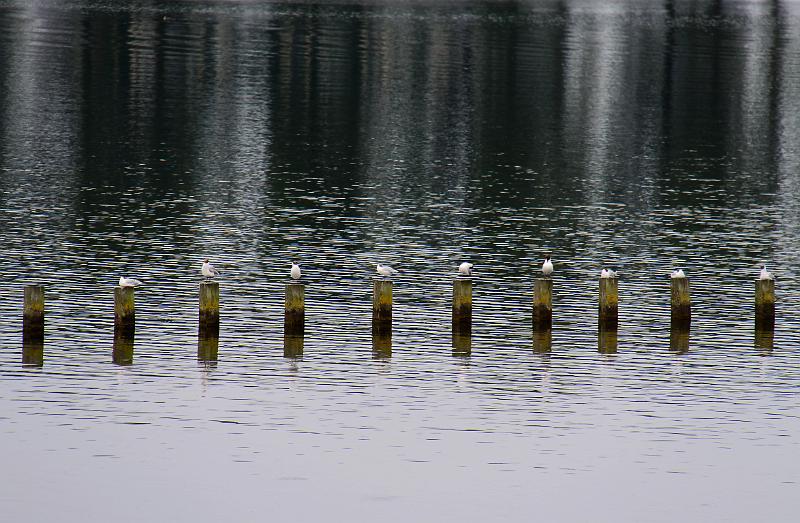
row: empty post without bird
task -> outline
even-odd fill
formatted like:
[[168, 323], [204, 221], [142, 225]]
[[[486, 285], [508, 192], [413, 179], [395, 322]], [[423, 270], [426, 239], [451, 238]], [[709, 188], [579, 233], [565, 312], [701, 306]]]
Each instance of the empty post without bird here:
[[33, 343], [44, 340], [44, 287], [40, 285], [26, 285], [24, 288], [23, 330], [23, 340], [29, 343]]

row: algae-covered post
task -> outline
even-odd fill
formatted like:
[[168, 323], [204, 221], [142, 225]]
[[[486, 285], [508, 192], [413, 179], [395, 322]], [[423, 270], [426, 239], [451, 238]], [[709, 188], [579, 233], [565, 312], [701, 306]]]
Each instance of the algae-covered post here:
[[598, 325], [600, 330], [611, 330], [616, 331], [618, 327], [618, 279], [607, 277], [599, 279], [599, 296]]
[[304, 319], [305, 315], [304, 298], [304, 284], [295, 282], [286, 283], [285, 290], [285, 305], [284, 328], [285, 335], [292, 336], [303, 336], [304, 332]]
[[472, 280], [469, 278], [457, 278], [453, 280], [452, 322], [452, 327], [453, 333], [463, 334], [467, 334], [471, 333], [472, 317]]
[[135, 301], [134, 297], [135, 293], [133, 285], [124, 287], [118, 286], [114, 290], [114, 318], [115, 336], [132, 337], [134, 333], [135, 325]]
[[755, 281], [755, 318], [756, 330], [766, 331], [774, 329], [775, 319], [775, 279], [760, 279]]
[[534, 282], [533, 311], [532, 310], [533, 326], [534, 331], [543, 330], [548, 330], [552, 328], [552, 302], [553, 280], [550, 278], [536, 278]]
[[200, 282], [199, 289], [199, 337], [211, 337], [218, 336], [219, 328], [219, 283], [212, 281]]
[[689, 329], [691, 322], [691, 307], [689, 279], [685, 277], [671, 277], [671, 329]]
[[44, 287], [40, 285], [25, 285], [24, 290], [23, 327], [23, 343], [35, 344], [43, 341], [44, 335]]
[[392, 321], [392, 291], [393, 285], [391, 280], [385, 279], [374, 279], [373, 284], [372, 319], [373, 334], [377, 333], [380, 337], [391, 333]]

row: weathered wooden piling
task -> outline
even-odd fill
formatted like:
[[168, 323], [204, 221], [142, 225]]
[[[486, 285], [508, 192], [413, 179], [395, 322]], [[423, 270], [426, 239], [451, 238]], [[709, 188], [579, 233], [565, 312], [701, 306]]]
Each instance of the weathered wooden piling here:
[[691, 307], [689, 279], [685, 277], [681, 278], [671, 278], [671, 329], [676, 329], [683, 330], [688, 329], [691, 323]]
[[284, 336], [284, 357], [291, 359], [299, 359], [303, 356], [304, 348], [304, 335], [293, 335], [285, 333]]
[[305, 315], [304, 300], [304, 284], [300, 283], [292, 282], [285, 285], [285, 304], [284, 327], [284, 332], [286, 336], [303, 336], [304, 332], [304, 319]]
[[472, 280], [469, 278], [455, 278], [453, 282], [452, 319], [452, 329], [453, 333], [471, 333], [472, 317]]
[[775, 322], [775, 281], [772, 279], [760, 279], [755, 281], [755, 320], [756, 330], [773, 330]]
[[599, 283], [598, 325], [600, 330], [611, 330], [616, 331], [618, 327], [618, 278], [600, 278]]
[[452, 334], [452, 355], [459, 357], [467, 357], [471, 355], [471, 343], [472, 337], [470, 332], [458, 331], [454, 330]]
[[112, 350], [112, 362], [117, 365], [123, 366], [132, 365], [133, 361], [134, 338], [133, 336], [119, 335], [116, 332], [115, 335]]
[[376, 331], [373, 324], [372, 348], [373, 350], [373, 359], [387, 359], [392, 357], [392, 340], [391, 329], [387, 332], [380, 332]]
[[201, 282], [199, 288], [199, 338], [219, 337], [219, 282], [209, 281], [207, 282]]
[[391, 336], [392, 318], [392, 281], [384, 279], [375, 279], [373, 283], [372, 322], [373, 337], [378, 336], [380, 337]]
[[552, 302], [553, 280], [550, 278], [536, 278], [534, 283], [533, 309], [532, 314], [534, 331], [543, 330], [550, 330], [552, 327]]
[[23, 339], [22, 360], [22, 366], [39, 367], [43, 367], [43, 355], [44, 345], [42, 339], [36, 340]]
[[212, 333], [205, 332], [204, 335], [198, 335], [198, 343], [197, 358], [199, 362], [212, 363], [217, 362], [218, 358], [219, 336]]
[[671, 328], [670, 333], [670, 350], [678, 354], [684, 354], [688, 352], [689, 348], [689, 342], [690, 330], [687, 326], [683, 328]]
[[605, 354], [615, 354], [618, 350], [618, 333], [617, 329], [604, 329], [600, 328], [598, 332], [598, 352]]
[[539, 330], [534, 330], [532, 339], [533, 343], [533, 351], [536, 353], [547, 353], [551, 352], [552, 346], [552, 329], [541, 329]]
[[117, 286], [114, 290], [114, 302], [115, 306], [114, 313], [114, 326], [115, 336], [130, 337], [134, 336], [135, 324], [135, 310], [134, 287], [123, 287]]
[[40, 285], [25, 285], [24, 290], [23, 327], [23, 343], [35, 344], [43, 341], [44, 337], [44, 287]]
[[768, 355], [772, 353], [774, 346], [774, 329], [770, 328], [770, 329], [755, 329], [754, 346], [762, 355]]

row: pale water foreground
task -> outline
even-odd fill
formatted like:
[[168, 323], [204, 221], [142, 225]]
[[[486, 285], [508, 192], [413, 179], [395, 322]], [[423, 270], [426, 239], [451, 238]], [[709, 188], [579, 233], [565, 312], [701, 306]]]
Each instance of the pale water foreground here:
[[[800, 349], [798, 213], [800, 160], [800, 6], [794, 2], [455, 2], [451, 3], [55, 2], [2, 1], [0, 5], [0, 360], [0, 458], [7, 480], [0, 492], [0, 510], [8, 521], [252, 521], [402, 521], [793, 521], [797, 510]], [[200, 263], [208, 256], [222, 272], [218, 361], [198, 361], [197, 302]], [[379, 261], [403, 270], [395, 282], [391, 355], [372, 352], [370, 280]], [[531, 318], [532, 279], [545, 251], [556, 259], [552, 345], [549, 352], [534, 352]], [[476, 263], [471, 353], [453, 352], [450, 330], [451, 278], [463, 259]], [[37, 280], [47, 285], [47, 320], [42, 367], [22, 366], [22, 286]], [[292, 259], [300, 259], [306, 279], [306, 336], [301, 357], [284, 357], [283, 292]], [[138, 278], [136, 334], [129, 365], [113, 364], [113, 287], [121, 275]], [[597, 275], [604, 264], [621, 271], [617, 353], [600, 353], [596, 325]], [[680, 265], [692, 280], [693, 330], [677, 352], [669, 331], [669, 272]], [[762, 260], [777, 276], [777, 322], [772, 343], [754, 338], [753, 283]]]

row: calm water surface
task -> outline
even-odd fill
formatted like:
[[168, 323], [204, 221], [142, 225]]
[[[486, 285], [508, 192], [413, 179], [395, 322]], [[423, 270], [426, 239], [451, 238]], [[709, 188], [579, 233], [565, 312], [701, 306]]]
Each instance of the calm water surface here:
[[[339, 2], [335, 3], [47, 1], [0, 1], [0, 455], [7, 480], [0, 494], [0, 510], [8, 521], [408, 521], [795, 521], [797, 512], [800, 360], [800, 258], [800, 3], [781, 1]], [[199, 263], [207, 256], [221, 271], [221, 329], [215, 362], [197, 338]], [[475, 262], [473, 335], [468, 350], [454, 350], [450, 333], [451, 278], [461, 260]], [[393, 338], [375, 349], [370, 330], [371, 277], [378, 260], [397, 267]], [[46, 283], [47, 323], [41, 365], [23, 365], [21, 326], [23, 284]], [[292, 259], [300, 260], [307, 281], [307, 319], [302, 351], [284, 350], [283, 289]], [[556, 258], [554, 327], [550, 344], [531, 334], [531, 281], [545, 251]], [[134, 347], [113, 348], [113, 285], [122, 274], [145, 280], [138, 293]], [[603, 264], [620, 270], [620, 328], [616, 342], [597, 339], [596, 279]], [[778, 276], [778, 317], [774, 338], [753, 335], [753, 280], [763, 259]], [[669, 336], [669, 272], [680, 265], [691, 278], [695, 319], [688, 339]]]

